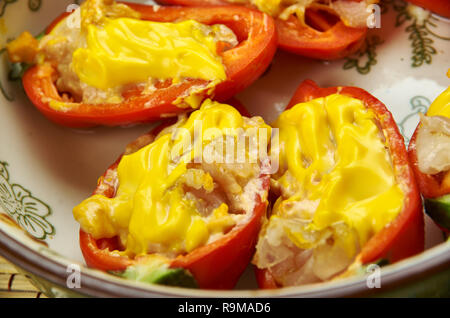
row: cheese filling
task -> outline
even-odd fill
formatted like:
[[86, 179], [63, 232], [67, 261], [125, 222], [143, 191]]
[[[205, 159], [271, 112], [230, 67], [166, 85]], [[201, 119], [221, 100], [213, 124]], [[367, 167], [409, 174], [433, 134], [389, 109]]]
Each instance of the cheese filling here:
[[[139, 87], [145, 92], [150, 92], [155, 89], [155, 82], [169, 81], [169, 85], [175, 85], [187, 79], [199, 79], [207, 81], [208, 90], [226, 79], [226, 69], [217, 50], [218, 42], [226, 42], [230, 48], [238, 44], [236, 37], [230, 29], [223, 25], [205, 25], [192, 20], [170, 23], [141, 20], [139, 13], [122, 4], [105, 4], [106, 1], [87, 0], [75, 12], [60, 21], [40, 42], [40, 51], [38, 59], [41, 63], [46, 61], [55, 64], [59, 74], [56, 84], [60, 92], [70, 93], [73, 100], [91, 104], [108, 103], [118, 103], [123, 100], [122, 93], [134, 85]], [[50, 107], [59, 108], [68, 106], [54, 103]]]
[[[260, 178], [260, 164], [249, 160], [249, 150], [245, 149], [247, 158], [244, 162], [230, 163], [209, 160], [206, 149], [213, 149], [209, 153], [222, 152], [218, 146], [225, 138], [238, 139], [247, 129], [265, 128], [270, 135], [270, 129], [260, 117], [249, 118], [243, 117], [231, 106], [206, 100], [198, 111], [194, 112], [188, 119], [182, 117], [177, 124], [162, 131], [153, 142], [133, 153], [123, 156], [117, 168], [118, 188], [114, 198], [108, 198], [102, 195], [94, 195], [84, 201], [73, 209], [74, 218], [80, 223], [82, 229], [96, 238], [107, 238], [118, 236], [123, 247], [122, 253], [131, 256], [153, 253], [157, 253], [169, 257], [187, 253], [220, 237], [245, 220], [252, 213], [256, 194], [263, 190]], [[199, 146], [205, 150], [198, 152]]]
[[386, 148], [383, 132], [378, 127], [375, 116], [360, 100], [337, 94], [299, 104], [281, 114], [272, 127], [279, 128], [280, 147], [270, 151], [279, 151], [280, 169], [272, 178], [272, 189], [280, 196], [273, 207], [272, 215], [261, 233], [254, 262], [260, 268], [268, 268], [280, 285], [296, 285], [327, 280], [347, 268], [364, 245], [372, 236], [394, 220], [402, 209], [404, 200], [404, 194], [396, 180], [389, 152]]
[[421, 116], [421, 124], [418, 130], [416, 142], [418, 165], [421, 172], [427, 174], [437, 174], [442, 172], [446, 172], [450, 170], [450, 86], [430, 105], [426, 116]]

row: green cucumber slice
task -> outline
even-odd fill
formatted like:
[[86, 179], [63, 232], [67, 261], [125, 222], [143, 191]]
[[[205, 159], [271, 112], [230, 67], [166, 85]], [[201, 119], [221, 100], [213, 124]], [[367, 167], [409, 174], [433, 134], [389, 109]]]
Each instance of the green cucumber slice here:
[[198, 288], [197, 282], [190, 272], [182, 268], [168, 268], [166, 265], [157, 267], [150, 265], [141, 264], [128, 267], [124, 272], [112, 272], [116, 275], [130, 280], [147, 283], [190, 288]]
[[450, 231], [450, 194], [449, 194], [436, 198], [431, 199], [429, 198], [425, 198], [425, 209], [427, 214], [440, 226], [444, 229]]

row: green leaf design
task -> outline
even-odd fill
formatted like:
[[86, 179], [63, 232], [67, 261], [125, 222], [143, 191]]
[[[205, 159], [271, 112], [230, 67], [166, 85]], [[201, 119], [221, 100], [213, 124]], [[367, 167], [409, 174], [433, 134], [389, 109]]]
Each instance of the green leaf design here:
[[[0, 0], [0, 17], [1, 17], [5, 14], [7, 6], [18, 1], [19, 0]], [[42, 0], [28, 0], [28, 6], [31, 11], [37, 11], [40, 9], [42, 2]]]
[[387, 4], [391, 6], [397, 13], [395, 26], [399, 27], [409, 22], [405, 29], [405, 31], [410, 34], [408, 37], [411, 43], [412, 48], [411, 65], [413, 67], [419, 67], [425, 64], [431, 64], [433, 55], [434, 55], [438, 52], [433, 45], [434, 43], [433, 38], [438, 38], [442, 40], [450, 40], [450, 39], [439, 35], [434, 31], [432, 31], [432, 28], [437, 28], [435, 23], [436, 19], [429, 13], [426, 19], [419, 21], [416, 17], [412, 15], [408, 9], [408, 3], [402, 0], [388, 0]]
[[40, 0], [28, 0], [28, 6], [31, 11], [38, 11], [40, 9], [42, 1]]
[[411, 20], [411, 16], [405, 11], [404, 11], [402, 12], [401, 12], [397, 15], [395, 25], [397, 27], [401, 26], [405, 22], [409, 20]]
[[17, 0], [1, 0], [0, 3], [0, 16], [1, 18], [4, 14], [6, 10], [6, 8], [8, 5], [12, 3], [17, 2]]
[[[1, 93], [7, 101], [13, 101], [14, 99], [14, 97], [9, 94], [3, 86], [2, 82], [0, 80], [0, 91]], [[6, 48], [2, 48], [1, 50], [0, 48], [0, 58], [4, 57], [4, 53], [6, 52]], [[8, 77], [9, 79], [9, 76]]]
[[435, 16], [431, 15], [424, 21], [423, 25], [426, 30], [429, 34], [435, 38], [446, 41], [450, 41], [450, 37], [447, 37], [437, 34], [437, 31], [432, 29], [437, 29], [438, 25], [434, 22], [437, 22], [438, 20]]
[[47, 219], [52, 213], [51, 208], [45, 203], [39, 199], [33, 196], [29, 190], [20, 185], [10, 183], [6, 162], [0, 162], [0, 206], [4, 212], [8, 214], [18, 225], [34, 238], [43, 240], [47, 238], [48, 235], [53, 235], [55, 231], [54, 227]]
[[410, 38], [412, 45], [413, 49], [412, 64], [413, 67], [420, 67], [423, 63], [430, 64], [432, 61], [432, 55], [437, 53], [436, 49], [431, 45], [435, 42], [430, 38], [428, 37], [428, 33], [423, 25], [419, 25], [415, 22], [407, 27], [405, 31], [410, 32], [409, 40]]
[[366, 37], [365, 42], [362, 48], [358, 52], [351, 56], [346, 58], [346, 60], [343, 66], [344, 70], [355, 68], [357, 72], [363, 75], [367, 74], [371, 71], [371, 67], [377, 64], [376, 55], [376, 47], [384, 42], [378, 35], [376, 35]]
[[421, 113], [425, 114], [431, 102], [427, 97], [418, 95], [420, 96], [413, 96], [410, 101], [410, 105], [412, 112], [407, 115], [400, 121], [397, 124], [399, 128], [400, 132], [404, 138], [405, 144], [409, 144], [411, 135], [412, 133], [407, 128], [411, 129], [411, 126], [416, 127], [418, 122], [418, 114]]

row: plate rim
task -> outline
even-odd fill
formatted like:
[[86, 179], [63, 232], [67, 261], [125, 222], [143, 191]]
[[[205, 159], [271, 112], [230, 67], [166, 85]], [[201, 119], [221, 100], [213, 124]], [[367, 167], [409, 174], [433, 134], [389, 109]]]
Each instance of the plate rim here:
[[[198, 297], [202, 298], [245, 297], [269, 298], [280, 297], [364, 297], [394, 289], [444, 271], [450, 269], [450, 239], [414, 256], [390, 265], [382, 269], [382, 277], [383, 283], [381, 288], [369, 289], [366, 284], [366, 276], [359, 276], [342, 280], [309, 285], [282, 288], [275, 290], [241, 290], [221, 291], [181, 288], [147, 284], [127, 281], [109, 274], [101, 272], [106, 277], [101, 277], [97, 270], [81, 265], [81, 288], [68, 288], [66, 282], [68, 274], [67, 267], [62, 262], [32, 248], [10, 235], [0, 228], [0, 255], [20, 268], [52, 284], [80, 295], [94, 297], [122, 297], [142, 298], [165, 297]], [[70, 262], [69, 258], [62, 256], [64, 260]]]

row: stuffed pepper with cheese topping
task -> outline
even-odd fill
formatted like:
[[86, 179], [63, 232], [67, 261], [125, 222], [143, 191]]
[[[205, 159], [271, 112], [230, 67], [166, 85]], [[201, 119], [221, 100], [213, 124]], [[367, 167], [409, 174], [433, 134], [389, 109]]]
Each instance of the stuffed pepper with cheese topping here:
[[426, 115], [422, 115], [420, 122], [410, 142], [408, 151], [410, 160], [421, 192], [425, 201], [425, 209], [427, 213], [442, 229], [448, 233], [450, 232], [450, 86], [430, 105]]
[[266, 211], [269, 182], [268, 170], [269, 160], [263, 156], [256, 155], [255, 149], [267, 153], [271, 130], [260, 117], [245, 118], [234, 107], [206, 100], [199, 110], [194, 111], [189, 118], [183, 115], [175, 124], [154, 131], [141, 137], [130, 145], [123, 156], [100, 178], [94, 194], [73, 209], [74, 218], [80, 223], [80, 246], [86, 262], [89, 266], [102, 270], [111, 271], [128, 278], [151, 283], [217, 289], [227, 289], [233, 287], [251, 259], [259, 230]]
[[372, 5], [379, 1], [367, 0], [156, 0], [161, 3], [167, 4], [193, 6], [224, 5], [241, 5], [262, 11], [274, 17], [278, 33], [279, 47], [287, 51], [312, 58], [329, 60], [342, 58], [356, 51], [362, 44], [366, 35], [368, 25], [372, 23]]
[[272, 147], [269, 151], [279, 153], [279, 171], [271, 176], [271, 190], [275, 198], [270, 217], [261, 230], [253, 262], [257, 266], [256, 273], [260, 288], [273, 288], [320, 282], [355, 274], [362, 265], [382, 259], [394, 262], [424, 250], [424, 229], [422, 207], [420, 197], [402, 137], [390, 113], [382, 103], [362, 89], [353, 87], [339, 87], [321, 88], [309, 80], [301, 84], [287, 108], [271, 126], [279, 129], [279, 148]]
[[203, 100], [210, 97], [220, 101], [225, 101], [249, 85], [263, 73], [271, 61], [276, 49], [276, 34], [273, 18], [260, 12], [241, 7], [189, 8], [170, 8], [129, 3], [117, 3], [111, 0], [88, 0], [72, 13], [64, 13], [48, 27], [44, 36], [36, 39], [26, 32], [8, 44], [7, 48], [11, 62], [28, 67], [22, 78], [24, 88], [31, 102], [46, 116], [53, 121], [66, 126], [83, 127], [98, 125], [114, 126], [145, 122], [173, 116], [197, 108]]

